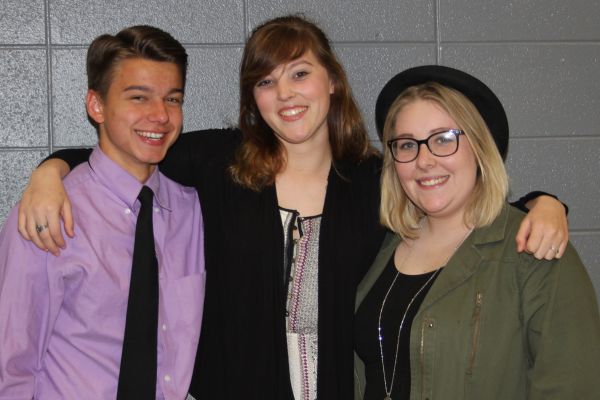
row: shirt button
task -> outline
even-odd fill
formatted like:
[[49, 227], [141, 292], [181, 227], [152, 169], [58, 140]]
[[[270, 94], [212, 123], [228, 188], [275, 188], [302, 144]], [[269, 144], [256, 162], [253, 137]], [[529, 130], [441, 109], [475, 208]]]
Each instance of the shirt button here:
[[170, 382], [171, 380], [171, 376], [167, 374], [167, 375], [164, 376], [164, 381], [166, 382]]
[[131, 214], [131, 210], [128, 208], [124, 210], [125, 214]]
[[162, 324], [162, 325], [161, 327], [164, 332], [165, 330], [166, 332], [167, 328], [166, 324]]
[[159, 212], [159, 208], [157, 207], [155, 207], [154, 210], [155, 212]]

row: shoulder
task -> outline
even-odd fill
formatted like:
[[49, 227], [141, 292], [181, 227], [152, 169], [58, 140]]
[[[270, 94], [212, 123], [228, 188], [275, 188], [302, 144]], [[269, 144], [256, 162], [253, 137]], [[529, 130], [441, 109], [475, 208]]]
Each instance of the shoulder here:
[[[498, 218], [494, 221], [490, 227], [483, 229], [488, 233], [489, 245], [482, 253], [489, 260], [498, 260], [502, 269], [506, 271], [514, 271], [523, 283], [528, 280], [539, 281], [550, 279], [555, 279], [559, 276], [585, 276], [585, 269], [574, 247], [569, 243], [565, 252], [560, 259], [546, 260], [540, 260], [525, 252], [518, 253], [515, 239], [521, 223], [526, 214], [519, 210], [507, 204]], [[499, 240], [494, 243], [494, 239]]]
[[165, 192], [171, 202], [175, 201], [178, 206], [193, 206], [199, 202], [198, 197], [197, 191], [194, 187], [190, 187], [182, 185], [174, 181], [167, 177], [159, 171], [160, 186], [165, 190]]
[[89, 163], [85, 162], [75, 167], [63, 180], [63, 182], [65, 189], [69, 194], [80, 189], [84, 190], [90, 185], [94, 185], [93, 180], [90, 173], [90, 168]]
[[237, 147], [241, 141], [242, 137], [241, 131], [236, 128], [229, 128], [225, 129], [210, 129], [186, 132], [182, 133], [177, 143], [187, 145], [191, 144], [201, 146], [203, 150], [210, 152], [230, 150]]
[[361, 160], [356, 162], [344, 161], [338, 161], [334, 164], [339, 176], [353, 184], [370, 185], [374, 184], [379, 188], [379, 179], [381, 172], [382, 164], [382, 160], [378, 153], [374, 153]]
[[383, 159], [379, 153], [373, 153], [356, 163], [354, 167], [357, 170], [367, 174], [377, 174], [378, 177], [381, 172]]

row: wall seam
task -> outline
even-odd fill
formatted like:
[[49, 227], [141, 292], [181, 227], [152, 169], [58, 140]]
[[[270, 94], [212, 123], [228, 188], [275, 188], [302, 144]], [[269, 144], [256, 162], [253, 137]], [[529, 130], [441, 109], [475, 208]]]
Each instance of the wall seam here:
[[47, 101], [48, 105], [47, 108], [48, 118], [47, 122], [48, 136], [48, 144], [47, 149], [51, 154], [53, 151], [53, 129], [54, 123], [52, 95], [53, 88], [52, 81], [52, 53], [51, 40], [50, 17], [50, 0], [44, 0], [44, 9], [45, 13], [44, 17], [45, 27], [46, 60], [47, 76]]
[[244, 30], [243, 35], [244, 39], [244, 43], [247, 41], [250, 30], [248, 14], [248, 0], [245, 0], [242, 2], [243, 6], [243, 22]]
[[512, 141], [533, 141], [548, 140], [552, 141], [557, 140], [555, 141], [562, 140], [590, 140], [595, 141], [600, 139], [600, 136], [596, 134], [591, 134], [589, 135], [565, 135], [531, 136], [514, 136], [509, 139]]
[[442, 59], [441, 49], [440, 16], [441, 0], [436, 0], [434, 4], [435, 10], [434, 9], [435, 21], [435, 25], [434, 30], [435, 28], [436, 48], [436, 64], [440, 66]]

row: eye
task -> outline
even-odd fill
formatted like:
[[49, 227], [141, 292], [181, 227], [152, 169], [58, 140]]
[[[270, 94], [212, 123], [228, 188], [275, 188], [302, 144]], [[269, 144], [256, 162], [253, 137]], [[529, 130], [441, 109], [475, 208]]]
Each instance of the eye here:
[[182, 97], [172, 96], [173, 97], [169, 97], [166, 99], [167, 103], [177, 105], [182, 105], [183, 103], [183, 99]]
[[146, 96], [142, 95], [133, 95], [129, 98], [133, 101], [136, 102], [142, 102], [146, 100]]
[[309, 72], [304, 70], [299, 70], [301, 71], [294, 72], [293, 77], [296, 79], [301, 79], [309, 75], [310, 74]]
[[456, 136], [450, 131], [446, 132], [442, 132], [434, 136], [435, 143], [438, 144], [443, 145], [453, 143], [456, 141]]
[[267, 86], [272, 85], [273, 81], [270, 79], [264, 79], [262, 80], [261, 80], [256, 83], [256, 87], [263, 87]]
[[403, 140], [396, 142], [396, 149], [398, 150], [405, 151], [409, 151], [415, 148], [416, 144], [413, 141], [409, 140]]

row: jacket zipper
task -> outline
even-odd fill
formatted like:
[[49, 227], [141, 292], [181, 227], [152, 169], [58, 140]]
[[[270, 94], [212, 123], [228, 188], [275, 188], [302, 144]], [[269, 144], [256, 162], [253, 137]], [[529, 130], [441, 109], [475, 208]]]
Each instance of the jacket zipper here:
[[423, 399], [425, 395], [424, 380], [425, 371], [424, 364], [424, 349], [425, 333], [426, 327], [430, 322], [426, 319], [424, 319], [421, 326], [421, 334], [419, 358], [420, 358], [421, 382], [420, 381], [421, 394], [420, 398]]
[[469, 366], [467, 370], [467, 374], [471, 375], [473, 371], [474, 363], [478, 345], [478, 341], [480, 330], [481, 310], [483, 295], [479, 290], [476, 295], [475, 305], [475, 309], [473, 315], [473, 333], [471, 347], [471, 351], [469, 361]]

